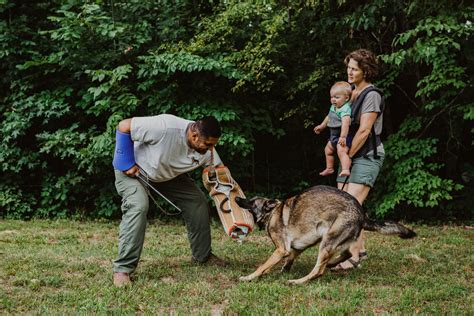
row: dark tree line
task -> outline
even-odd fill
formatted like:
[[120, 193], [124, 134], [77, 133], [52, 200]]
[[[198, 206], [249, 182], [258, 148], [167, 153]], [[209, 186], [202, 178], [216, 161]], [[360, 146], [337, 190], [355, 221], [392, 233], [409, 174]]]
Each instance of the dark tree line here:
[[381, 217], [400, 213], [420, 215], [427, 211], [445, 216], [472, 216], [474, 174], [472, 144], [474, 109], [472, 78], [474, 9], [463, 1], [403, 1], [393, 0], [357, 1], [139, 1], [24, 1], [2, 0], [0, 4], [0, 65], [2, 73], [0, 95], [0, 166], [2, 174], [0, 185], [0, 209], [4, 217], [22, 218], [43, 217], [116, 217], [120, 211], [114, 187], [111, 163], [116, 123], [126, 117], [169, 113], [192, 119], [211, 114], [221, 120], [225, 132], [218, 149], [223, 159], [248, 194], [257, 193], [269, 196], [287, 196], [314, 184], [334, 184], [334, 179], [321, 179], [317, 172], [324, 164], [324, 137], [314, 135], [312, 129], [326, 114], [329, 103], [328, 91], [333, 82], [346, 79], [343, 59], [348, 52], [361, 47], [371, 49], [379, 56], [384, 71], [375, 83], [385, 91], [386, 105], [383, 139], [387, 153], [384, 167], [367, 207]]

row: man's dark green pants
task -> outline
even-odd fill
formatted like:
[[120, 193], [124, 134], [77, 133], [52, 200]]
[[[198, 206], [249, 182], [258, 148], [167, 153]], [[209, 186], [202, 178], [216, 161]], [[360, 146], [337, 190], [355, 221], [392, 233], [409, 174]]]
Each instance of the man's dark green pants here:
[[[143, 246], [147, 221], [147, 214], [149, 207], [149, 200], [146, 187], [136, 178], [130, 177], [115, 169], [115, 185], [118, 193], [122, 198], [122, 219], [120, 224], [118, 257], [113, 263], [113, 272], [121, 272], [132, 273], [138, 265]], [[193, 257], [200, 262], [205, 262], [211, 252], [211, 239], [209, 217], [209, 206], [205, 195], [186, 173], [171, 180], [164, 182], [148, 182], [181, 209], [186, 226]]]

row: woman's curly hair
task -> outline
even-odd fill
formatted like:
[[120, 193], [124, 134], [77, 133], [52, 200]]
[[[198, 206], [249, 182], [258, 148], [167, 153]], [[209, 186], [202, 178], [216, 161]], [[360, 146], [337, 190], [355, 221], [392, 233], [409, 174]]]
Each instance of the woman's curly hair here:
[[379, 64], [377, 59], [374, 53], [366, 49], [359, 49], [350, 53], [346, 56], [344, 61], [346, 66], [349, 64], [350, 59], [354, 59], [358, 64], [359, 68], [363, 71], [365, 79], [370, 82], [378, 75], [379, 71]]

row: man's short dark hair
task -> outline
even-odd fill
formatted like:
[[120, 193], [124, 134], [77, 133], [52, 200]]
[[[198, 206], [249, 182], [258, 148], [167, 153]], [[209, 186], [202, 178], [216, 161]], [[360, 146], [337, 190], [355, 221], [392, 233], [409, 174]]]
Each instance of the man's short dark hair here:
[[195, 127], [199, 134], [201, 136], [206, 139], [210, 137], [219, 138], [221, 135], [221, 129], [219, 121], [213, 116], [207, 116], [200, 119], [195, 122]]

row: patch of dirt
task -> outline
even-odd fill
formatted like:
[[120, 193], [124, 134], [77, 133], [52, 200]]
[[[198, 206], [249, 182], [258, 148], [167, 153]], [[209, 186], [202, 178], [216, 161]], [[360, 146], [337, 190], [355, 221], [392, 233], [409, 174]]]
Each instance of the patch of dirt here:
[[415, 254], [410, 254], [405, 256], [407, 259], [411, 259], [416, 261], [419, 262], [427, 262], [427, 260]]
[[19, 233], [19, 231], [17, 230], [3, 230], [5, 231], [0, 231], [0, 236], [9, 235], [13, 235]]
[[176, 284], [177, 282], [177, 280], [171, 277], [162, 277], [164, 278], [160, 278], [160, 281], [166, 284]]
[[230, 288], [235, 285], [237, 281], [233, 278], [225, 273], [220, 272], [214, 275], [207, 275], [206, 280], [209, 284], [219, 285], [218, 286], [220, 290], [224, 290], [228, 288]]
[[225, 307], [229, 305], [229, 300], [227, 299], [225, 300], [219, 304], [212, 305], [211, 308], [211, 316], [214, 316], [223, 315], [225, 308]]

